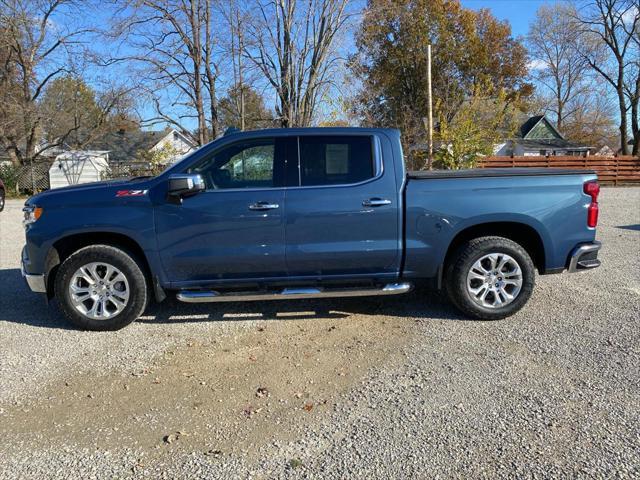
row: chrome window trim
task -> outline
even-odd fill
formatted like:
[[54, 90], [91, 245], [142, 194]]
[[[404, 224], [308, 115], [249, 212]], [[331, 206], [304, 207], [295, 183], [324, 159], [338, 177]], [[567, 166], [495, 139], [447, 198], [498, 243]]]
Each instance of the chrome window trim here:
[[193, 195], [192, 197], [188, 197], [184, 200], [186, 200], [190, 198], [194, 198], [200, 195], [210, 193], [214, 193], [219, 194], [217, 193], [232, 192], [253, 192], [272, 191], [285, 190], [289, 187], [278, 186], [280, 187], [254, 188], [244, 188], [222, 189], [217, 189], [205, 190], [201, 192], [197, 195]]
[[[208, 157], [201, 159], [202, 162], [214, 156], [225, 149], [245, 142], [249, 143], [253, 141], [257, 143], [268, 140], [273, 140], [274, 151], [273, 164], [272, 166], [274, 175], [271, 180], [275, 180], [275, 166], [276, 162], [275, 149], [277, 137], [275, 136], [271, 137], [267, 136], [268, 137], [241, 140], [224, 145], [212, 152]], [[206, 189], [200, 192], [200, 195], [204, 193], [214, 193], [230, 191], [269, 191], [286, 188], [285, 187], [277, 187], [251, 188], [210, 189]], [[191, 172], [186, 171], [176, 175], [188, 175], [197, 174], [202, 177], [202, 172]], [[190, 166], [187, 170], [191, 169], [194, 166]]]
[[[382, 160], [381, 146], [379, 137], [375, 134], [367, 133], [368, 134], [352, 135], [342, 135], [345, 136], [366, 136], [370, 137], [372, 144], [372, 151], [374, 163], [374, 177], [359, 182], [346, 184], [311, 185], [307, 186], [301, 186], [301, 178], [299, 175], [299, 185], [285, 187], [289, 190], [327, 188], [346, 188], [364, 185], [380, 179], [384, 174], [384, 163]], [[300, 141], [300, 137], [306, 135], [300, 135], [297, 137], [298, 141], [298, 171], [301, 172]], [[307, 135], [310, 136], [323, 136], [321, 135]]]
[[[232, 192], [258, 192], [284, 190], [312, 189], [327, 188], [347, 188], [361, 186], [379, 180], [385, 174], [385, 170], [382, 155], [382, 147], [379, 136], [374, 133], [368, 132], [366, 133], [350, 133], [335, 135], [336, 137], [345, 136], [363, 136], [370, 137], [372, 144], [372, 152], [374, 159], [374, 177], [356, 183], [319, 185], [304, 186], [300, 185], [301, 179], [300, 137], [305, 136], [313, 137], [322, 136], [330, 136], [325, 133], [319, 133], [296, 135], [298, 172], [298, 186], [286, 186], [255, 188], [210, 189], [206, 189], [198, 194]], [[211, 155], [214, 155], [223, 149], [243, 142], [241, 141], [230, 143], [211, 153]], [[275, 136], [271, 137], [267, 137], [250, 139], [257, 141], [268, 139], [274, 139], [274, 143], [277, 138], [284, 138], [284, 136]], [[188, 174], [186, 171], [181, 173]]]

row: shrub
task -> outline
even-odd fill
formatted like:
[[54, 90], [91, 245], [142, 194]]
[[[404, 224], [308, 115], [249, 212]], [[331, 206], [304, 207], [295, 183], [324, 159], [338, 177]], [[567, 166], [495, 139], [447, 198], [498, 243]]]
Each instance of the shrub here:
[[5, 186], [6, 193], [8, 196], [12, 196], [17, 195], [17, 184], [19, 172], [19, 167], [17, 167], [13, 164], [9, 162], [0, 163], [0, 178], [3, 182]]

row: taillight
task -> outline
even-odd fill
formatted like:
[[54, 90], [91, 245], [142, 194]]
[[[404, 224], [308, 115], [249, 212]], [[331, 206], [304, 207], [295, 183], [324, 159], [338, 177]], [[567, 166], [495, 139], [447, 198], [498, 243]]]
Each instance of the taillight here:
[[597, 224], [598, 218], [598, 205], [597, 201], [600, 190], [600, 187], [597, 181], [593, 181], [585, 182], [583, 188], [584, 193], [591, 197], [591, 202], [588, 207], [587, 214], [587, 225], [591, 228], [595, 228]]

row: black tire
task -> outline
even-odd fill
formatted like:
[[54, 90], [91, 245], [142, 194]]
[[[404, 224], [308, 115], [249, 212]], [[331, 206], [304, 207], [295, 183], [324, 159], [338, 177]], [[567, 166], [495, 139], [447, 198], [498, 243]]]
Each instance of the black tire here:
[[5, 206], [5, 191], [0, 189], [0, 212], [2, 212], [4, 210]]
[[[452, 303], [465, 314], [473, 318], [483, 320], [498, 320], [512, 315], [521, 309], [528, 301], [532, 293], [535, 283], [535, 268], [530, 256], [522, 246], [515, 242], [506, 238], [494, 236], [475, 238], [464, 244], [451, 255], [445, 267], [445, 288]], [[504, 306], [489, 308], [475, 302], [467, 287], [467, 276], [476, 261], [491, 253], [500, 253], [509, 255], [519, 264], [522, 274], [522, 285], [519, 292], [513, 301]]]
[[[55, 277], [54, 286], [56, 299], [64, 315], [72, 324], [81, 329], [99, 331], [111, 331], [121, 329], [136, 320], [144, 311], [148, 302], [148, 283], [143, 271], [133, 255], [119, 248], [108, 245], [92, 245], [81, 249], [69, 256], [61, 265]], [[130, 291], [128, 301], [122, 311], [111, 318], [96, 320], [86, 316], [74, 307], [69, 290], [70, 283], [75, 273], [79, 268], [93, 262], [104, 262], [118, 269], [126, 277]]]

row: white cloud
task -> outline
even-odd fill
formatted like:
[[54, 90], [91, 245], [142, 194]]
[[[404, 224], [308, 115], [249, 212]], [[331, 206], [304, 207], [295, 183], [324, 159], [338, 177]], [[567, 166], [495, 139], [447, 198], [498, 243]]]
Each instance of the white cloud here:
[[622, 19], [625, 24], [630, 26], [632, 25], [634, 20], [638, 14], [639, 14], [640, 10], [637, 6], [633, 6], [635, 7], [630, 8], [622, 15]]
[[527, 66], [529, 70], [543, 70], [547, 68], [548, 66], [547, 62], [543, 60], [539, 59], [534, 59], [529, 62]]

